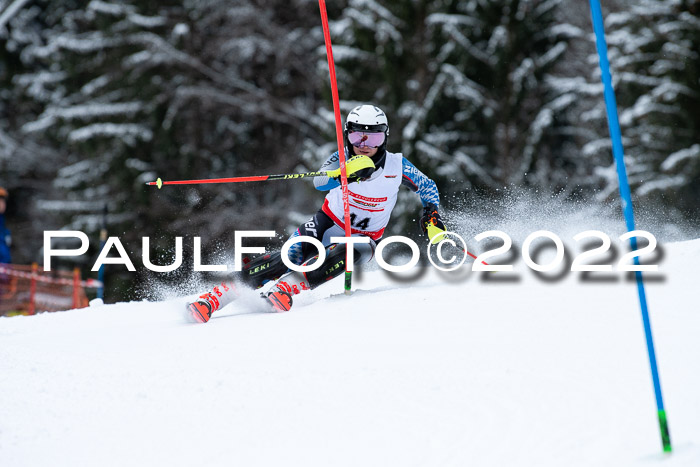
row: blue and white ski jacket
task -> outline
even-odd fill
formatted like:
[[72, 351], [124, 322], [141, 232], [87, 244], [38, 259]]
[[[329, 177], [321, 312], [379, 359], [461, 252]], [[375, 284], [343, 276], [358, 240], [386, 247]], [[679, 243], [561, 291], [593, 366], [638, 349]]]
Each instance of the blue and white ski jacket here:
[[[352, 232], [367, 235], [376, 240], [382, 236], [395, 206], [400, 186], [405, 186], [418, 194], [424, 207], [429, 203], [439, 206], [440, 199], [436, 184], [399, 153], [392, 153], [387, 151], [384, 165], [376, 170], [369, 179], [359, 182], [353, 182], [348, 184]], [[322, 210], [339, 226], [344, 226], [344, 211], [340, 181], [323, 176], [314, 178], [315, 187], [322, 191], [328, 191]], [[339, 159], [337, 151], [329, 157], [321, 167], [321, 172], [339, 168]]]

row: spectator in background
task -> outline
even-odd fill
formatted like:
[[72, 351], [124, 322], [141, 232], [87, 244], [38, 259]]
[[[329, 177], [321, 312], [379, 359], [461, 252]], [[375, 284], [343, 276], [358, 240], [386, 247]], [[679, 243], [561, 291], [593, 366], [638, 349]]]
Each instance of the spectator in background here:
[[10, 247], [11, 239], [10, 231], [5, 227], [5, 219], [6, 201], [8, 197], [8, 191], [0, 186], [0, 263], [11, 263]]

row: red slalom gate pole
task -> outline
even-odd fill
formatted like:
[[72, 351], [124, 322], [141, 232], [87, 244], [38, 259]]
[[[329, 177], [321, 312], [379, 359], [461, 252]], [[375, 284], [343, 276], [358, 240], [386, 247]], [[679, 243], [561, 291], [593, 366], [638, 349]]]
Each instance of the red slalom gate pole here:
[[[351, 228], [349, 210], [349, 195], [345, 162], [346, 162], [344, 147], [343, 135], [336, 76], [332, 51], [332, 47], [325, 2], [324, 0], [319, 0], [319, 5], [321, 16], [328, 62], [333, 104], [334, 110], [341, 177], [341, 182], [342, 196], [344, 211], [344, 224], [346, 238], [351, 236]], [[350, 252], [348, 247], [346, 251], [345, 292], [348, 296], [351, 292], [351, 282], [352, 274], [348, 269]]]

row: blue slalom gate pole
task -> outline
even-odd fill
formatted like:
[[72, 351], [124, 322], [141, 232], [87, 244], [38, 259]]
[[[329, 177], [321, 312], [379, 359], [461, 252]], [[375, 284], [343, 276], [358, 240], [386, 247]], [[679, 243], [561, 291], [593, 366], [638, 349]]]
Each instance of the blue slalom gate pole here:
[[[613, 154], [615, 160], [618, 176], [622, 207], [628, 231], [635, 231], [635, 223], [631, 192], [624, 162], [624, 154], [615, 96], [613, 88], [604, 29], [603, 17], [599, 0], [590, 0], [593, 26], [596, 38], [596, 43], [602, 77], [609, 129], [612, 142]], [[635, 273], [648, 353], [656, 400], [659, 424], [664, 452], [671, 452], [672, 448], [666, 415], [664, 407], [648, 310], [642, 272], [637, 270]], [[637, 244], [636, 237], [630, 237], [631, 250], [637, 250]], [[639, 260], [636, 256], [633, 261], [639, 266]]]

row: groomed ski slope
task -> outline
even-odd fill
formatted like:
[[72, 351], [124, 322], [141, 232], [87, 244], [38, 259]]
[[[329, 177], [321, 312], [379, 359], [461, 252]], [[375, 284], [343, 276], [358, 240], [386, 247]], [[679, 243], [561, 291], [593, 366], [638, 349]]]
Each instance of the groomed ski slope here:
[[675, 452], [670, 456], [662, 455], [653, 392], [635, 284], [627, 281], [583, 283], [572, 273], [553, 283], [538, 279], [520, 261], [516, 267], [520, 281], [483, 282], [473, 273], [444, 276], [430, 270], [418, 280], [397, 283], [380, 270], [356, 274], [353, 297], [341, 296], [342, 285], [334, 282], [297, 299], [294, 311], [284, 314], [252, 313], [257, 307], [245, 301], [221, 311], [207, 325], [187, 324], [180, 313], [185, 299], [124, 303], [29, 317], [0, 318], [0, 465], [5, 466], [489, 466], [700, 466], [700, 313], [698, 306], [700, 240], [665, 244], [659, 281], [649, 281], [647, 289], [663, 390]]

